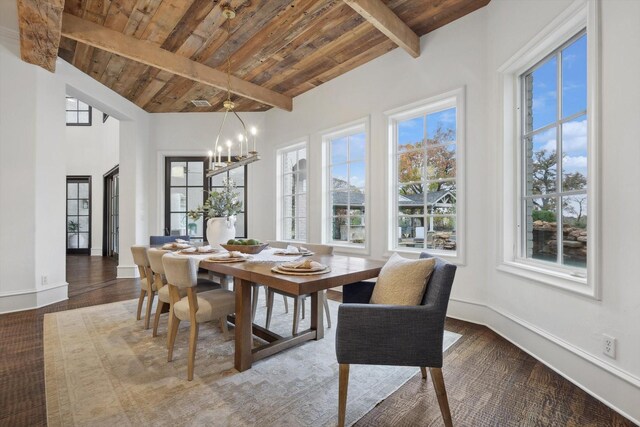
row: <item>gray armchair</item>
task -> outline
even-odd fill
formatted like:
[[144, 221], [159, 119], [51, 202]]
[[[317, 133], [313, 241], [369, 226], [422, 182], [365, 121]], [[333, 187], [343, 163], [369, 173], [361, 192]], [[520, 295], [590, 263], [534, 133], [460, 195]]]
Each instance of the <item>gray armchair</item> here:
[[[375, 284], [371, 282], [359, 282], [343, 287], [343, 304], [339, 307], [336, 337], [336, 355], [340, 365], [339, 382], [339, 426], [343, 426], [345, 421], [349, 368], [350, 364], [363, 364], [413, 366], [420, 367], [423, 378], [427, 378], [426, 367], [430, 368], [432, 379], [445, 425], [452, 426], [452, 422], [442, 373], [444, 324], [450, 294], [456, 270], [456, 266], [438, 258], [421, 305], [417, 306], [397, 306], [368, 304]], [[431, 258], [432, 256], [423, 252], [419, 258]]]

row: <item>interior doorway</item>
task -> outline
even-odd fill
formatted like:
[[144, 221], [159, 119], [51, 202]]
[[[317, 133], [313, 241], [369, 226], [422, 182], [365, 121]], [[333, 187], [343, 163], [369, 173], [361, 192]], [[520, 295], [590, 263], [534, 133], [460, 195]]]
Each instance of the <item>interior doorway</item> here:
[[67, 230], [66, 249], [67, 254], [75, 254], [90, 255], [91, 241], [91, 176], [67, 176], [67, 202], [66, 225]]
[[103, 224], [103, 256], [114, 258], [117, 262], [119, 253], [119, 166], [116, 166], [104, 175], [104, 201]]

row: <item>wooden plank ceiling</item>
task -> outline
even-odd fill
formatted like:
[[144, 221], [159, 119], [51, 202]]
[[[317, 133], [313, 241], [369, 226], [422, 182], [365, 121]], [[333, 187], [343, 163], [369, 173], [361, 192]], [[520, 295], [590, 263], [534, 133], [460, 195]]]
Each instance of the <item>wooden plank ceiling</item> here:
[[[124, 34], [151, 42], [162, 48], [221, 71], [225, 71], [227, 50], [231, 53], [231, 71], [234, 76], [288, 96], [294, 97], [326, 82], [397, 47], [395, 43], [341, 0], [66, 0], [63, 11]], [[223, 111], [225, 91], [62, 37], [57, 55], [149, 112], [170, 112]], [[386, 5], [419, 36], [423, 35], [457, 19], [487, 4], [490, 0], [383, 0]], [[233, 96], [237, 111], [265, 111], [271, 107], [247, 98]], [[227, 34], [222, 8], [228, 4], [236, 10], [237, 16], [231, 23], [231, 35]], [[194, 99], [206, 99], [212, 107], [195, 107], [190, 101]]]

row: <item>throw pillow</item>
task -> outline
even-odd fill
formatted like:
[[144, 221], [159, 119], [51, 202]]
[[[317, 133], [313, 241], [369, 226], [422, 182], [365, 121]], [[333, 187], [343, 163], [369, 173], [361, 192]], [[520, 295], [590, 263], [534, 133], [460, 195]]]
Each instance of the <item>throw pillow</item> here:
[[369, 303], [376, 304], [403, 305], [420, 305], [426, 290], [427, 284], [435, 266], [435, 258], [421, 259], [407, 259], [395, 253], [394, 253], [382, 268]]

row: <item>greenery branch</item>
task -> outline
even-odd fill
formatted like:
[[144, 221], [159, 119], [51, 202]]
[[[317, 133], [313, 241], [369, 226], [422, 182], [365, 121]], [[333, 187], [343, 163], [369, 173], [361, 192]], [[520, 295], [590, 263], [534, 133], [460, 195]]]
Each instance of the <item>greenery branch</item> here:
[[228, 218], [239, 213], [242, 208], [242, 203], [239, 199], [235, 190], [236, 186], [235, 182], [229, 178], [223, 179], [223, 185], [222, 189], [208, 192], [208, 196], [204, 204], [195, 209], [188, 212], [188, 216], [195, 221], [203, 216], [207, 219], [224, 217]]

